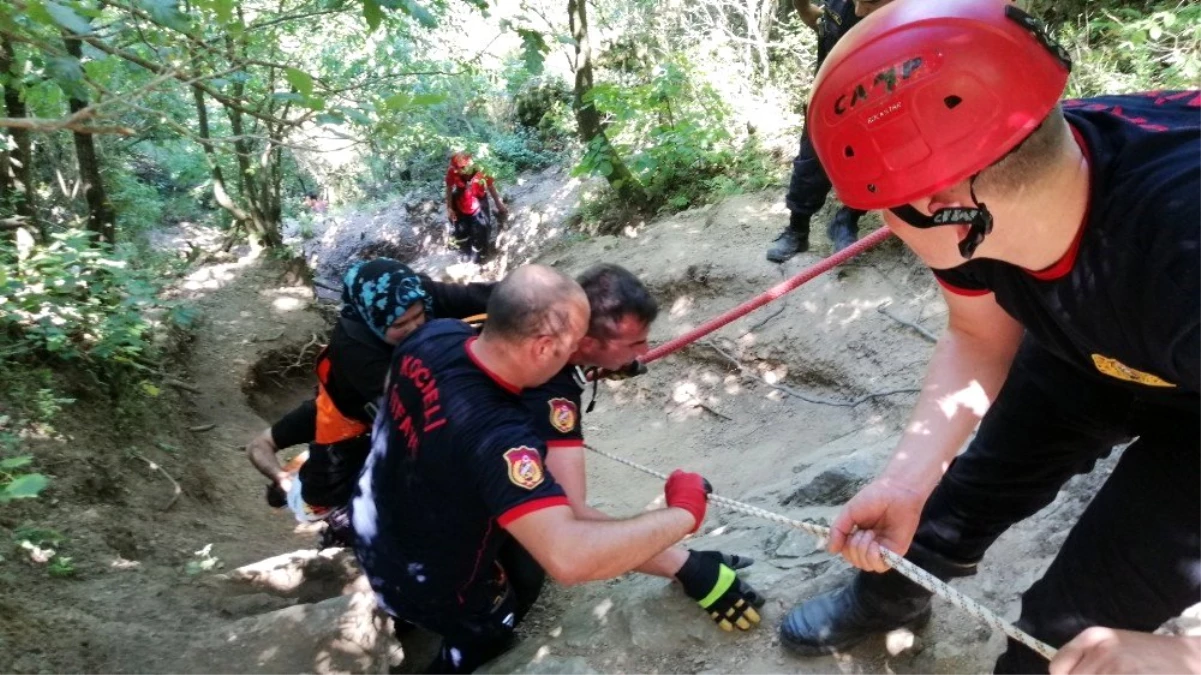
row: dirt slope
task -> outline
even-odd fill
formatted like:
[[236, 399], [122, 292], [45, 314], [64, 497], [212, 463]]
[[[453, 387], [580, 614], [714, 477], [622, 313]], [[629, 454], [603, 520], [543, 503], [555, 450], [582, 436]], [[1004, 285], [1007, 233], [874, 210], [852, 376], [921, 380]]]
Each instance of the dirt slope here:
[[[181, 291], [199, 302], [204, 318], [190, 356], [177, 375], [196, 390], [168, 393], [179, 400], [156, 430], [174, 453], [147, 439], [102, 434], [103, 419], [81, 418], [72, 431], [86, 445], [77, 454], [92, 458], [86, 472], [63, 470], [56, 526], [67, 534], [82, 571], [75, 580], [48, 579], [43, 567], [11, 558], [0, 569], [0, 669], [14, 671], [381, 672], [389, 662], [421, 663], [431, 641], [419, 633], [404, 641], [409, 659], [387, 634], [345, 553], [306, 551], [314, 537], [262, 503], [263, 482], [245, 461], [240, 446], [311, 387], [303, 369], [327, 325], [308, 291], [275, 263], [250, 257], [205, 267]], [[885, 315], [880, 308], [937, 334], [945, 311], [933, 279], [893, 240], [693, 346], [654, 364], [645, 377], [600, 385], [595, 412], [584, 416], [588, 441], [665, 472], [681, 466], [706, 474], [719, 492], [792, 517], [826, 519], [885, 462], [914, 397], [932, 345], [920, 332]], [[916, 637], [901, 635], [825, 659], [796, 659], [782, 652], [774, 630], [786, 608], [847, 578], [847, 566], [815, 549], [806, 536], [757, 519], [713, 510], [704, 530], [686, 545], [749, 554], [758, 560], [748, 578], [769, 599], [762, 629], [747, 635], [722, 634], [666, 580], [634, 576], [566, 589], [551, 586], [523, 630], [519, 647], [490, 666], [491, 672], [987, 672], [1004, 641], [954, 609], [939, 604], [932, 625]], [[512, 240], [513, 262], [551, 243], [539, 260], [575, 273], [600, 260], [620, 262], [645, 278], [664, 308], [651, 338], [663, 341], [779, 282], [830, 251], [824, 236], [814, 235], [814, 251], [779, 267], [763, 260], [763, 251], [786, 217], [775, 193], [739, 197], [638, 228], [621, 237], [562, 238], [563, 211], [551, 227], [538, 215], [539, 241]], [[983, 574], [955, 585], [1010, 618], [1017, 616], [1017, 595], [1046, 565], [1105, 470], [1079, 480], [1045, 512], [1006, 535], [985, 561]], [[615, 515], [629, 515], [657, 502], [661, 483], [601, 457], [589, 457], [589, 500]], [[171, 486], [141, 458], [160, 463], [185, 492], [169, 511], [161, 511]], [[195, 565], [216, 557], [223, 566], [198, 573]], [[188, 428], [212, 423], [212, 431], [190, 432]]]

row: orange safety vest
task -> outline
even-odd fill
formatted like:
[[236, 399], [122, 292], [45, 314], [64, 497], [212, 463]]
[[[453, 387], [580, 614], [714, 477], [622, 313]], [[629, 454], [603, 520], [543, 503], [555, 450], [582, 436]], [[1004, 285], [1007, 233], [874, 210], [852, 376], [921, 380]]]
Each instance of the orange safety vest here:
[[318, 381], [318, 394], [316, 400], [317, 416], [315, 442], [322, 444], [332, 444], [360, 436], [369, 431], [369, 425], [347, 417], [339, 411], [326, 390], [331, 367], [327, 347], [321, 351], [316, 360], [315, 369]]

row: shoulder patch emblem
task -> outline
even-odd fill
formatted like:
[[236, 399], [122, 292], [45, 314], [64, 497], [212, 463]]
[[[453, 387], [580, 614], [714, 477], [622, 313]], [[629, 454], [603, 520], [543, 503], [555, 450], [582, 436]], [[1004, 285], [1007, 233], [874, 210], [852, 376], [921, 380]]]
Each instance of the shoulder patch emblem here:
[[568, 433], [574, 430], [576, 426], [578, 417], [578, 411], [576, 405], [568, 399], [559, 397], [548, 400], [549, 410], [549, 420], [552, 426], [561, 433]]
[[506, 463], [509, 480], [515, 485], [530, 491], [544, 481], [544, 474], [539, 453], [536, 449], [525, 446], [520, 446], [506, 451], [503, 456]]
[[1093, 353], [1092, 359], [1097, 370], [1106, 375], [1122, 380], [1153, 387], [1172, 388], [1177, 386], [1154, 375], [1129, 367], [1115, 359]]

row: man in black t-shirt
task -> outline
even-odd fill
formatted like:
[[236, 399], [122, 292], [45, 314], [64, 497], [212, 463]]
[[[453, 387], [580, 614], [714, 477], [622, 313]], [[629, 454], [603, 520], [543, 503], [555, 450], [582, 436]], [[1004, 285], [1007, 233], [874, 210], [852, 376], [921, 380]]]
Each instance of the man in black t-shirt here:
[[513, 272], [495, 288], [488, 305], [488, 322], [480, 335], [461, 321], [432, 321], [408, 337], [396, 350], [372, 435], [372, 449], [351, 503], [357, 555], [382, 608], [397, 618], [442, 635], [440, 654], [423, 672], [470, 672], [505, 650], [530, 599], [516, 596], [522, 589], [511, 581], [503, 550], [514, 541], [556, 580], [568, 584], [613, 577], [631, 570], [696, 530], [704, 517], [707, 487], [701, 476], [676, 470], [665, 484], [666, 507], [620, 521], [583, 521], [574, 514], [562, 489], [545, 467], [546, 443], [530, 427], [530, 416], [519, 397], [523, 388], [543, 384], [562, 369], [588, 329], [588, 299], [574, 281], [549, 267], [530, 265]]
[[[587, 504], [585, 448], [581, 420], [581, 397], [588, 380], [606, 371], [621, 379], [641, 370], [636, 359], [647, 351], [649, 330], [658, 312], [658, 305], [637, 276], [615, 264], [599, 264], [588, 269], [576, 278], [589, 300], [591, 315], [587, 332], [565, 368], [541, 386], [525, 390], [521, 397], [533, 416], [533, 431], [547, 443], [546, 467], [564, 491], [575, 514], [582, 519], [607, 520], [611, 517]], [[698, 602], [720, 628], [747, 630], [759, 624], [758, 610], [765, 600], [735, 572], [752, 564], [751, 558], [713, 551], [696, 551], [673, 546], [638, 567], [636, 571], [679, 581], [687, 595]]]
[[[833, 523], [830, 549], [863, 570], [849, 586], [795, 607], [780, 629], [784, 644], [804, 655], [845, 649], [870, 635], [930, 618], [930, 594], [887, 568], [878, 551], [883, 545], [944, 578], [974, 574], [985, 552], [1006, 529], [1050, 504], [1066, 481], [1124, 442], [1130, 444], [1069, 534], [1044, 576], [1024, 593], [1018, 627], [1061, 651], [1049, 667], [1055, 673], [1201, 671], [1201, 639], [1150, 635], [1150, 631], [1201, 599], [1201, 397], [1201, 243], [1201, 91], [1156, 92], [1059, 103], [1071, 63], [1033, 18], [1005, 0], [962, 0], [954, 3], [898, 2], [867, 18], [834, 49], [818, 77], [811, 104], [813, 142], [843, 202], [861, 209], [885, 209], [884, 222], [931, 267], [944, 289], [949, 315], [911, 421], [883, 474], [854, 496]], [[1012, 640], [996, 665], [997, 672], [1047, 672], [1046, 660]], [[955, 456], [979, 423], [978, 432], [961, 455]]]

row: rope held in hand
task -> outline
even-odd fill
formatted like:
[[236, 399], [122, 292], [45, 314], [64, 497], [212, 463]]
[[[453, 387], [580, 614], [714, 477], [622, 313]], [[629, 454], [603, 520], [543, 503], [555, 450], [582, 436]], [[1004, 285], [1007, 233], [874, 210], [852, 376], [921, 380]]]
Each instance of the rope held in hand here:
[[[968, 613], [989, 626], [999, 630], [1009, 637], [1032, 649], [1050, 661], [1055, 655], [1057, 650], [1002, 619], [992, 612], [931, 574], [892, 551], [881, 547], [880, 552], [885, 561], [905, 577]], [[821, 539], [829, 538], [830, 529], [813, 523], [793, 519], [747, 504], [711, 493], [708, 498], [711, 503], [732, 510], [798, 529]], [[667, 476], [650, 468], [585, 444], [588, 450], [665, 481]]]

